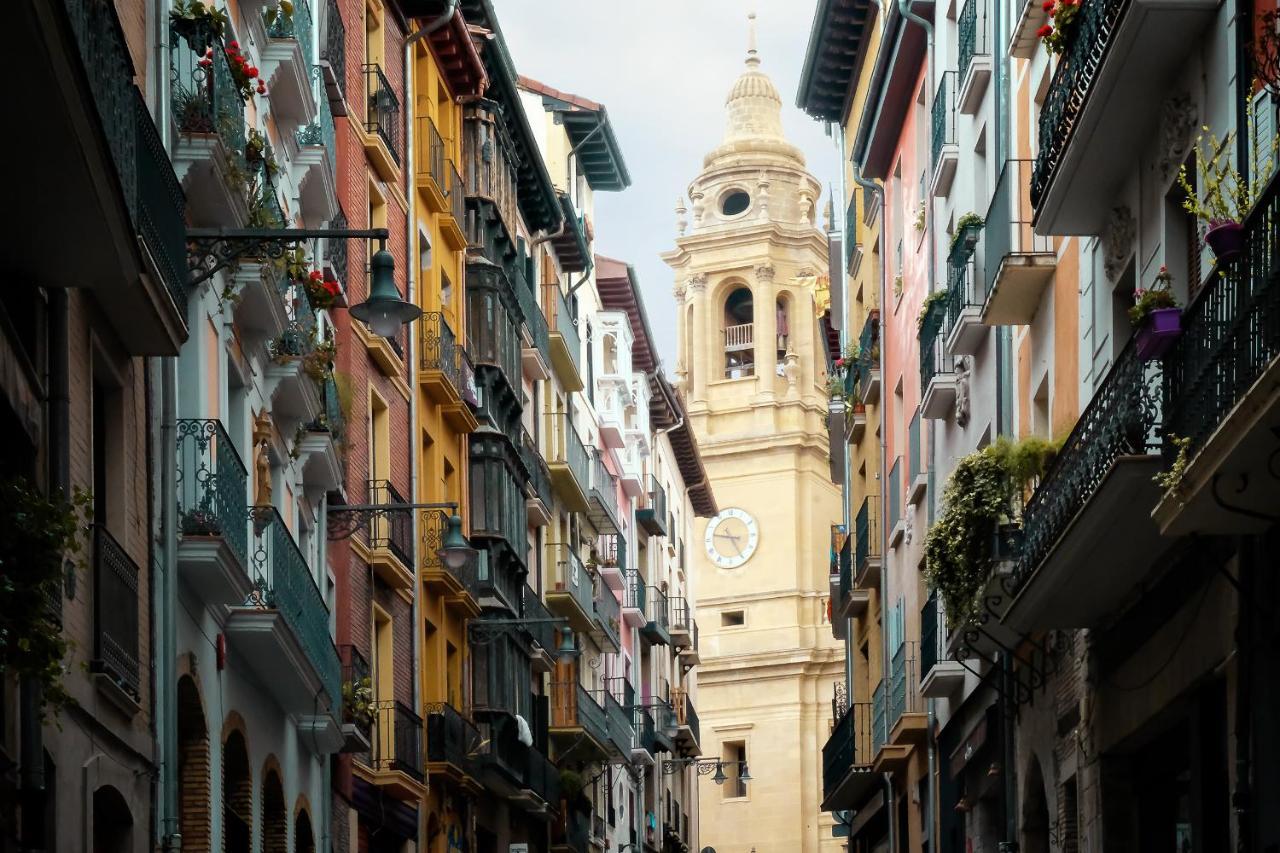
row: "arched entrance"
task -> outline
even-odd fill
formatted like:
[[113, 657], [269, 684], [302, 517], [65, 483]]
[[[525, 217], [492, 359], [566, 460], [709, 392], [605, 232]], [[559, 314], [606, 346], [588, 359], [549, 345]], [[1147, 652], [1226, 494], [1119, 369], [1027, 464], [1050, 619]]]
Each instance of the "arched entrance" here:
[[294, 841], [294, 853], [315, 853], [314, 836], [309, 812], [305, 808], [298, 810], [295, 820]]
[[288, 831], [287, 816], [282, 783], [278, 772], [274, 767], [264, 772], [262, 794], [262, 813], [263, 817], [262, 844], [263, 853], [288, 853]]
[[1021, 848], [1022, 853], [1049, 853], [1049, 813], [1045, 790], [1045, 783], [1038, 759], [1033, 757], [1027, 772], [1021, 814], [1021, 827], [1022, 831]]
[[225, 853], [250, 853], [252, 833], [252, 781], [247, 749], [243, 733], [234, 729], [227, 737], [223, 749], [223, 820], [225, 839], [224, 847]]
[[208, 732], [201, 701], [194, 679], [190, 675], [179, 678], [177, 689], [178, 765], [179, 791], [178, 799], [179, 821], [184, 851], [191, 853], [211, 853], [211, 842], [210, 749]]
[[92, 831], [93, 853], [125, 853], [132, 848], [133, 821], [128, 803], [120, 791], [111, 786], [103, 786], [93, 792], [93, 826]]

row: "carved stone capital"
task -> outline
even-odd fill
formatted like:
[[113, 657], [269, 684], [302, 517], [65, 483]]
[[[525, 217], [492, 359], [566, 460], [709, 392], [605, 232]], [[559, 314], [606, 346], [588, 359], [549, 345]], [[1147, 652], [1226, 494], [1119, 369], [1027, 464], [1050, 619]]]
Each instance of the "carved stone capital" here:
[[761, 283], [771, 283], [774, 281], [776, 270], [769, 262], [755, 267], [755, 271], [756, 280]]

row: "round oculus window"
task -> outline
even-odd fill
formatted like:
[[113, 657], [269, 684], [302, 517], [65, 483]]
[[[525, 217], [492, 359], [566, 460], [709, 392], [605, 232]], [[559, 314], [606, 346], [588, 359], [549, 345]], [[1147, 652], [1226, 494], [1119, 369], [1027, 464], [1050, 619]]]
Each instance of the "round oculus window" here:
[[735, 216], [742, 213], [747, 210], [750, 204], [750, 196], [745, 191], [739, 190], [734, 190], [729, 192], [722, 198], [721, 205], [721, 211], [724, 216]]

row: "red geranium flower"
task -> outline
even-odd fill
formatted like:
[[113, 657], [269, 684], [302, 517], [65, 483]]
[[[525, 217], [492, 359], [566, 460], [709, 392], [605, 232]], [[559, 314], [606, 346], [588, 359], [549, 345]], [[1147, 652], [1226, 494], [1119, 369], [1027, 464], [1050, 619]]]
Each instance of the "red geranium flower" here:
[[1051, 13], [1055, 4], [1055, 0], [1046, 0], [1042, 5], [1042, 9], [1047, 13]]
[[338, 283], [334, 281], [324, 281], [323, 286], [324, 290], [331, 296], [336, 298], [340, 293], [340, 289]]
[[834, 364], [835, 364], [836, 367], [843, 367], [844, 365], [844, 360], [845, 359], [841, 358], [836, 360]]
[[247, 75], [251, 78], [257, 78], [259, 74], [259, 68], [251, 66], [247, 70]]
[[309, 279], [313, 282], [320, 282], [323, 275], [321, 271], [317, 270], [312, 270], [309, 275]]
[[1039, 28], [1036, 33], [1038, 38], [1045, 38], [1053, 33], [1053, 27], [1049, 23]]
[[230, 50], [235, 51], [239, 49], [238, 41], [233, 40], [228, 43], [228, 47]]

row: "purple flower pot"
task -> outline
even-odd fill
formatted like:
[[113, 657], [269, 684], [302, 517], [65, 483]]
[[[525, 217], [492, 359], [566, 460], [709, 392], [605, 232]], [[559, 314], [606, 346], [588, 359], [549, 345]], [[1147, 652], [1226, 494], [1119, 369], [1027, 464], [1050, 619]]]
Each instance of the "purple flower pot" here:
[[1136, 334], [1136, 342], [1137, 354], [1142, 361], [1148, 361], [1161, 357], [1170, 349], [1181, 333], [1181, 308], [1162, 308], [1150, 311]]
[[1214, 224], [1205, 234], [1205, 242], [1219, 260], [1225, 260], [1239, 254], [1244, 250], [1246, 239], [1244, 226], [1240, 223], [1229, 221], [1221, 221]]

